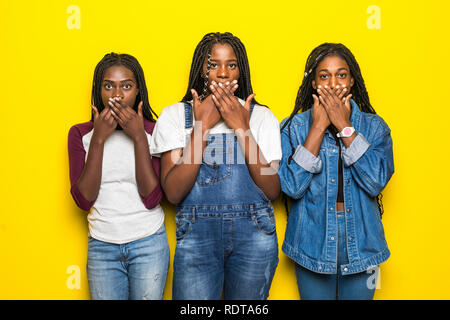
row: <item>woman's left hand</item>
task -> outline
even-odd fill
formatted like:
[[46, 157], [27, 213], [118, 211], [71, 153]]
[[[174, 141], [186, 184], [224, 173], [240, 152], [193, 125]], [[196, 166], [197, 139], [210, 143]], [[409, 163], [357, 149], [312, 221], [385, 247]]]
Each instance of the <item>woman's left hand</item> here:
[[233, 86], [233, 82], [231, 85], [225, 85], [214, 83], [210, 87], [212, 93], [212, 97], [215, 104], [223, 119], [228, 126], [233, 129], [236, 130], [240, 129], [246, 131], [250, 129], [249, 120], [250, 122], [250, 111], [251, 103], [255, 95], [256, 94], [251, 94], [246, 100], [244, 108], [239, 101], [234, 95], [234, 91], [233, 89], [237, 84]]
[[334, 90], [327, 86], [323, 87], [319, 86], [317, 90], [321, 104], [323, 105], [326, 111], [331, 122], [336, 128], [339, 131], [346, 127], [351, 127], [352, 125], [350, 121], [351, 112], [350, 103], [351, 94], [347, 95], [348, 89], [345, 87], [337, 87]]
[[138, 112], [136, 113], [131, 107], [123, 105], [122, 100], [118, 98], [110, 98], [108, 103], [111, 108], [111, 112], [113, 116], [118, 123], [122, 128], [126, 134], [130, 136], [134, 140], [135, 140], [141, 137], [145, 136], [144, 124], [142, 110], [143, 102], [141, 101], [138, 106]]

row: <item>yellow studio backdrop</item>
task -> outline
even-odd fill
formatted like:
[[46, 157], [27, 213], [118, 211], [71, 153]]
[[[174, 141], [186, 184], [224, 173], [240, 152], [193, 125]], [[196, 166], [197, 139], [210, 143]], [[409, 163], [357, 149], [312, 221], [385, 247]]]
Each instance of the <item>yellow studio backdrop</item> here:
[[[231, 32], [240, 38], [247, 48], [253, 85], [257, 100], [268, 105], [280, 121], [292, 111], [297, 91], [302, 79], [307, 56], [313, 48], [324, 42], [342, 42], [351, 49], [360, 65], [373, 107], [391, 127], [394, 144], [395, 174], [383, 192], [384, 214], [382, 219], [391, 256], [382, 266], [375, 299], [450, 299], [450, 277], [445, 273], [450, 269], [448, 187], [449, 132], [448, 65], [450, 58], [448, 17], [450, 6], [447, 1], [428, 1], [424, 2], [379, 0], [363, 1], [227, 1], [223, 2], [187, 1], [89, 1], [85, 0], [57, 1], [24, 1], [2, 0], [0, 4], [1, 117], [0, 134], [1, 148], [0, 299], [89, 299], [86, 271], [87, 247], [87, 226], [86, 213], [77, 208], [70, 195], [67, 142], [68, 130], [72, 125], [90, 120], [90, 96], [94, 67], [110, 51], [133, 54], [139, 61], [145, 71], [151, 107], [158, 113], [166, 106], [181, 100], [187, 87], [189, 70], [194, 49], [204, 34], [214, 31]], [[280, 251], [280, 260], [268, 299], [299, 299], [293, 263], [281, 250], [287, 219], [281, 198], [274, 202]], [[176, 241], [175, 236], [174, 207], [163, 201], [172, 263]], [[164, 299], [172, 299], [172, 265], [169, 270]]]

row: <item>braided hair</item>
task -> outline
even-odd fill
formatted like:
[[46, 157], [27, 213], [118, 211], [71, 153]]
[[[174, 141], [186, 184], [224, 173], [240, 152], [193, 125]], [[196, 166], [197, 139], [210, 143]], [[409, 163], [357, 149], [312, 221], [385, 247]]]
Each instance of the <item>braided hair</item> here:
[[[287, 120], [282, 126], [281, 131], [288, 125], [289, 142], [292, 151], [288, 161], [290, 162], [295, 151], [291, 139], [291, 126], [292, 120], [297, 113], [306, 111], [312, 107], [314, 103], [312, 95], [313, 93], [317, 94], [314, 89], [312, 83], [315, 77], [317, 67], [324, 58], [332, 56], [337, 56], [345, 60], [350, 69], [350, 73], [354, 80], [354, 84], [351, 88], [352, 99], [356, 102], [362, 112], [376, 114], [376, 113], [370, 102], [367, 90], [358, 64], [354, 56], [348, 48], [342, 44], [338, 43], [323, 43], [314, 49], [307, 58], [303, 80], [297, 94], [294, 109]], [[377, 202], [380, 215], [382, 215], [384, 211], [381, 199], [381, 192], [377, 197]], [[286, 210], [288, 210], [287, 202], [287, 198], [284, 197]]]
[[[113, 53], [106, 54], [97, 65], [94, 72], [92, 91], [91, 98], [91, 103], [97, 108], [99, 113], [105, 108], [102, 101], [101, 91], [105, 71], [110, 67], [115, 66], [123, 66], [132, 71], [136, 79], [139, 91], [133, 108], [137, 113], [137, 108], [140, 102], [143, 102], [142, 110], [144, 119], [154, 122], [156, 121], [153, 117], [154, 114], [157, 119], [157, 115], [149, 105], [148, 94], [143, 70], [136, 58], [127, 54], [119, 54], [112, 52]], [[94, 113], [92, 112], [91, 122], [94, 120]]]
[[[204, 36], [195, 49], [193, 57], [190, 71], [188, 87], [185, 95], [182, 100], [182, 102], [188, 102], [193, 99], [191, 89], [195, 89], [200, 95], [199, 97], [201, 100], [205, 98], [209, 92], [208, 80], [209, 76], [211, 52], [214, 45], [217, 44], [228, 44], [232, 47], [237, 58], [237, 62], [240, 75], [238, 81], [238, 88], [235, 93], [236, 96], [244, 100], [251, 94], [253, 93], [250, 77], [250, 72], [247, 54], [244, 46], [240, 39], [228, 32], [223, 33], [217, 32], [215, 33], [209, 33]], [[205, 60], [207, 58], [207, 66], [205, 76], [202, 71]], [[258, 104], [254, 98], [253, 102]]]

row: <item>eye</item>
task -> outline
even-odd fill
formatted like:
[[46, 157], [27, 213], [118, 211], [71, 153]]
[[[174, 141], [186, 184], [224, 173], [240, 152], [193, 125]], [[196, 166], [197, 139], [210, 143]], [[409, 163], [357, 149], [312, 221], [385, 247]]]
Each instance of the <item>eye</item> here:
[[132, 85], [130, 84], [124, 84], [123, 87], [123, 89], [127, 90], [131, 89]]
[[320, 74], [319, 77], [321, 79], [327, 79], [328, 77], [328, 75], [326, 74]]
[[337, 75], [339, 76], [338, 77], [342, 79], [346, 78], [347, 74], [345, 73], [341, 73]]
[[217, 66], [217, 63], [211, 63], [210, 66], [212, 68], [217, 68], [218, 64]]
[[232, 69], [234, 69], [238, 66], [234, 63], [230, 63], [232, 64], [229, 64], [229, 68]]
[[112, 89], [112, 85], [110, 83], [106, 83], [104, 86], [106, 90], [111, 90]]

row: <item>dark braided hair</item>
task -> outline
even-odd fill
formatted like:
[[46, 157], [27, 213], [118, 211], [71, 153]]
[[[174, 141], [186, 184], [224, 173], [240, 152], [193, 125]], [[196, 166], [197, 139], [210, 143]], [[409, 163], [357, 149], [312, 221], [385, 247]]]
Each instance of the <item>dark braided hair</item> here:
[[[93, 82], [91, 99], [91, 103], [97, 108], [99, 113], [105, 108], [102, 101], [101, 91], [105, 71], [110, 67], [115, 66], [123, 66], [132, 71], [136, 79], [139, 91], [133, 108], [137, 113], [137, 108], [140, 102], [143, 102], [142, 110], [143, 116], [147, 120], [155, 122], [153, 115], [157, 118], [157, 114], [152, 109], [149, 104], [147, 89], [143, 70], [136, 58], [127, 54], [118, 54], [113, 52], [105, 55], [95, 68]], [[92, 112], [91, 122], [94, 118], [94, 113]]]
[[[245, 47], [239, 38], [228, 32], [223, 33], [218, 32], [214, 33], [209, 33], [205, 35], [195, 49], [190, 71], [188, 87], [185, 95], [182, 100], [182, 102], [188, 102], [193, 99], [191, 89], [195, 89], [198, 93], [200, 99], [204, 99], [209, 92], [208, 84], [208, 80], [210, 68], [210, 60], [212, 48], [216, 44], [228, 44], [232, 47], [237, 58], [237, 62], [240, 75], [238, 81], [238, 88], [235, 93], [236, 96], [244, 100], [251, 94], [253, 93], [250, 77], [250, 72], [248, 60]], [[203, 66], [206, 58], [207, 60], [207, 68], [205, 76], [202, 74]], [[253, 99], [253, 102], [258, 104], [255, 99]]]
[[[348, 48], [342, 44], [338, 43], [323, 43], [314, 49], [307, 58], [303, 80], [297, 94], [294, 109], [286, 122], [282, 125], [281, 132], [287, 125], [290, 145], [292, 151], [288, 161], [290, 162], [295, 151], [291, 141], [291, 133], [290, 128], [293, 117], [299, 112], [304, 112], [313, 107], [314, 102], [312, 94], [317, 94], [312, 84], [315, 77], [317, 67], [325, 57], [337, 56], [345, 60], [350, 69], [350, 73], [354, 80], [354, 83], [350, 91], [352, 98], [359, 107], [362, 112], [376, 114], [375, 110], [370, 103], [369, 97], [365, 85], [359, 66], [354, 56]], [[381, 199], [382, 197], [381, 192], [377, 197], [377, 202], [380, 215], [382, 215], [384, 211]], [[286, 195], [284, 198], [286, 210], [288, 210]]]

